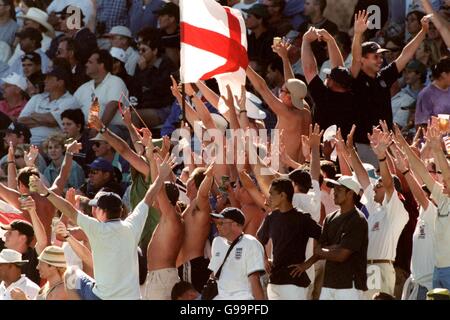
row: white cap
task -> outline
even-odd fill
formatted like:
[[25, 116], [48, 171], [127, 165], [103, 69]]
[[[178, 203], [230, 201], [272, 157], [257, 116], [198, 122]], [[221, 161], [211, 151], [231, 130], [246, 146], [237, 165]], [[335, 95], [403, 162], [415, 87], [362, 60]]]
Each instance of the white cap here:
[[28, 87], [27, 82], [27, 80], [22, 76], [16, 73], [12, 73], [6, 77], [1, 79], [4, 82], [13, 85], [15, 85], [21, 89], [21, 90], [26, 91], [27, 87]]
[[359, 194], [362, 189], [361, 185], [360, 184], [356, 179], [356, 177], [352, 176], [342, 176], [336, 181], [337, 180], [328, 179], [324, 179], [324, 181], [331, 183], [335, 185], [341, 185], [353, 191], [357, 194]]
[[123, 49], [115, 47], [113, 47], [110, 49], [110, 53], [113, 58], [115, 58], [124, 63], [126, 63], [126, 53]]
[[114, 26], [110, 31], [108, 34], [111, 35], [118, 35], [130, 38], [132, 38], [132, 35], [131, 30], [124, 26]]
[[[247, 117], [251, 119], [258, 120], [263, 120], [267, 117], [266, 113], [259, 108], [259, 107], [262, 103], [262, 102], [257, 96], [252, 93], [248, 92], [246, 92], [246, 103]], [[240, 108], [235, 108], [238, 109]]]
[[334, 138], [336, 137], [337, 129], [337, 125], [333, 125], [329, 127], [325, 130], [325, 131], [323, 135], [323, 140], [326, 141], [330, 141]]

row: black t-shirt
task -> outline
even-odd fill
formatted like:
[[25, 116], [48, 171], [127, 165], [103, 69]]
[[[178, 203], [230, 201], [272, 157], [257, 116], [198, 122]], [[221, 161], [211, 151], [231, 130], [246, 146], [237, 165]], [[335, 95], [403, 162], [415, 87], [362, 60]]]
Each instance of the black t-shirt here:
[[248, 57], [250, 61], [255, 61], [264, 68], [267, 67], [268, 63], [272, 60], [278, 56], [273, 52], [272, 47], [273, 43], [273, 39], [275, 35], [275, 31], [273, 29], [269, 29], [264, 32], [257, 38], [253, 32], [247, 36], [248, 48]]
[[365, 291], [367, 288], [367, 272], [366, 274], [367, 264], [368, 232], [368, 224], [362, 212], [355, 208], [350, 212], [345, 214], [341, 214], [340, 210], [327, 216], [325, 220], [320, 241], [322, 248], [337, 245], [341, 247], [352, 251], [350, 258], [343, 262], [326, 261], [323, 287], [335, 289], [345, 289], [352, 288], [354, 283], [356, 289]]
[[346, 137], [355, 121], [355, 116], [356, 108], [354, 96], [353, 92], [335, 92], [326, 87], [320, 77], [317, 74], [308, 85], [308, 88], [315, 104], [313, 110], [313, 118], [314, 122], [319, 124], [321, 128], [325, 129], [332, 125], [337, 125], [341, 130], [343, 137]]
[[28, 260], [29, 262], [25, 264], [21, 267], [22, 273], [26, 275], [30, 280], [34, 282], [38, 285], [40, 286], [40, 277], [39, 272], [36, 267], [37, 267], [38, 263], [38, 256], [36, 251], [35, 248], [28, 247], [28, 251], [21, 255], [23, 260]]
[[291, 284], [306, 288], [311, 282], [306, 273], [302, 273], [300, 277], [293, 278], [290, 274], [293, 269], [287, 267], [293, 264], [298, 264], [305, 261], [305, 252], [307, 243], [309, 238], [319, 239], [321, 231], [321, 227], [313, 220], [309, 214], [305, 214], [294, 208], [287, 212], [274, 211], [266, 217], [257, 234], [259, 240], [264, 246], [271, 238], [273, 245], [273, 267], [270, 276], [270, 283], [280, 285]]
[[391, 100], [390, 88], [397, 80], [401, 76], [394, 61], [380, 71], [375, 78], [371, 78], [361, 70], [353, 83], [353, 91], [355, 94], [356, 101], [359, 111], [358, 121], [354, 121], [357, 124], [354, 141], [361, 143], [369, 143], [367, 133], [372, 133], [372, 126], [379, 126], [379, 120], [385, 120], [391, 129], [393, 120]]

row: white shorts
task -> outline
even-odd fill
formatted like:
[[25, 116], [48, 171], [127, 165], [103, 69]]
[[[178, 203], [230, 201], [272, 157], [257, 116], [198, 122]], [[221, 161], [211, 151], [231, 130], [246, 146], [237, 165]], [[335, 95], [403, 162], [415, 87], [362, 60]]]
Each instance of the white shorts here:
[[307, 288], [301, 287], [294, 285], [283, 285], [269, 284], [267, 288], [267, 294], [269, 300], [307, 300]]
[[395, 287], [396, 276], [394, 267], [392, 263], [377, 263], [373, 264], [367, 264], [367, 285], [368, 289], [364, 295], [367, 300], [372, 300], [374, 294], [379, 292], [383, 292], [393, 296]]
[[178, 270], [175, 268], [167, 268], [148, 272], [145, 284], [144, 285], [144, 289], [143, 300], [171, 300], [171, 292], [175, 284], [180, 281], [178, 274]]
[[320, 296], [320, 300], [363, 300], [363, 291], [359, 290], [355, 288], [345, 289], [336, 289], [324, 287], [322, 287]]

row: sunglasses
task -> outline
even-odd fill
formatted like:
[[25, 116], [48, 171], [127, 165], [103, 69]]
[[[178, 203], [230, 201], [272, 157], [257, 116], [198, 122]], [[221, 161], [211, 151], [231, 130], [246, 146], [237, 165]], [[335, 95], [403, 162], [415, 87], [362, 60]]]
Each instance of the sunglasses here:
[[95, 142], [94, 141], [93, 146], [97, 147], [97, 148], [101, 146], [101, 143], [99, 142]]
[[91, 169], [90, 171], [89, 169], [89, 174], [93, 174], [94, 175], [98, 173], [99, 172], [101, 172], [99, 170]]

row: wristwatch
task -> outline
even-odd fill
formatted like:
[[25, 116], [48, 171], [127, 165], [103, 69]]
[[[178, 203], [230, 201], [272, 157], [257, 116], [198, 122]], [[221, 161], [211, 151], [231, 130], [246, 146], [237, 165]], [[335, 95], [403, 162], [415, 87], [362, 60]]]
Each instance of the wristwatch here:
[[104, 126], [99, 130], [100, 134], [104, 134], [107, 130], [106, 126]]

